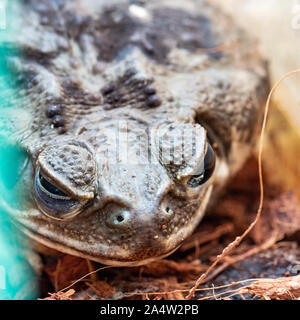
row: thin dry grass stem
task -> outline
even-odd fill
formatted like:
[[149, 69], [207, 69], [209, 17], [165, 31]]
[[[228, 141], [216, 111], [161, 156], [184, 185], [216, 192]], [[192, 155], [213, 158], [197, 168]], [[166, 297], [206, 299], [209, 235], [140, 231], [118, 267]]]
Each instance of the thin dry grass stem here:
[[112, 268], [115, 266], [104, 266], [106, 267], [101, 267], [86, 274], [78, 279], [74, 281], [68, 286], [64, 288], [57, 292], [58, 293], [62, 292], [70, 288], [77, 283], [81, 281], [87, 277], [98, 272], [99, 271], [106, 269]]
[[92, 282], [96, 282], [98, 279], [98, 277], [96, 273], [92, 271], [95, 271], [95, 268], [93, 262], [90, 260], [86, 259], [86, 264], [87, 262], [88, 269], [90, 273], [91, 277], [90, 277]]
[[[149, 298], [150, 295], [163, 295], [179, 293], [184, 293], [189, 291], [189, 289], [174, 289], [176, 290], [157, 292], [127, 292], [124, 294], [129, 295], [139, 295], [146, 296]], [[236, 286], [242, 283], [249, 282], [253, 282], [259, 280], [259, 278], [249, 278], [251, 279], [247, 279], [219, 286], [215, 286], [206, 288], [200, 288], [196, 289], [197, 292], [204, 291], [217, 290], [222, 289], [227, 287]], [[244, 286], [237, 289], [235, 290], [239, 290], [242, 288], [247, 288], [248, 284], [247, 286]]]
[[262, 127], [259, 140], [258, 163], [259, 184], [260, 188], [260, 198], [259, 205], [256, 216], [254, 220], [241, 236], [236, 237], [236, 239], [227, 246], [207, 270], [207, 271], [200, 276], [195, 283], [195, 285], [190, 289], [189, 293], [186, 297], [188, 300], [194, 296], [196, 289], [204, 280], [207, 276], [222, 259], [229, 254], [232, 250], [238, 246], [241, 242], [249, 233], [254, 227], [259, 219], [260, 218], [263, 206], [264, 194], [263, 176], [262, 169], [262, 157], [264, 138], [264, 134], [266, 126], [270, 103], [272, 97], [274, 93], [281, 83], [287, 78], [295, 74], [300, 73], [300, 69], [296, 69], [287, 73], [275, 83], [270, 92], [266, 103], [264, 113]]
[[277, 237], [272, 237], [262, 244], [253, 248], [242, 254], [237, 256], [223, 257], [228, 260], [225, 262], [217, 268], [208, 276], [204, 279], [203, 278], [202, 284], [208, 282], [213, 279], [220, 273], [226, 269], [231, 265], [241, 261], [245, 259], [262, 251], [264, 251], [272, 247], [277, 239]]
[[61, 264], [61, 262], [62, 261], [58, 260], [57, 266], [55, 270], [54, 277], [54, 286], [56, 292], [58, 289], [58, 276]]
[[212, 295], [200, 298], [197, 300], [208, 300], [212, 298], [214, 298], [216, 300], [221, 297], [225, 295], [230, 293], [234, 293], [233, 295], [227, 296], [225, 297], [228, 297], [239, 294], [239, 287], [238, 289], [230, 290], [216, 294], [214, 291]]

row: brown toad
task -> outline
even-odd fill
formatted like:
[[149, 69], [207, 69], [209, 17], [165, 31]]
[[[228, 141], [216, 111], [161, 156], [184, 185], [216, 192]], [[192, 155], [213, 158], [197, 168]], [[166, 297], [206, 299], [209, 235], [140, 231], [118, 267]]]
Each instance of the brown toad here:
[[[191, 234], [201, 219], [208, 204], [212, 202], [226, 182], [241, 166], [253, 148], [268, 87], [266, 67], [254, 43], [220, 11], [200, 0], [127, 1], [77, 0], [22, 0], [21, 5], [21, 26], [16, 37], [7, 40], [7, 46], [22, 48], [22, 57], [9, 57], [9, 63], [17, 74], [20, 85], [16, 110], [7, 112], [7, 118], [16, 129], [15, 140], [28, 154], [30, 161], [26, 162], [20, 174], [16, 188], [26, 198], [22, 208], [8, 208], [20, 228], [30, 237], [51, 248], [106, 264], [127, 266], [143, 264], [171, 253]], [[216, 50], [224, 44], [235, 44], [230, 50]]]

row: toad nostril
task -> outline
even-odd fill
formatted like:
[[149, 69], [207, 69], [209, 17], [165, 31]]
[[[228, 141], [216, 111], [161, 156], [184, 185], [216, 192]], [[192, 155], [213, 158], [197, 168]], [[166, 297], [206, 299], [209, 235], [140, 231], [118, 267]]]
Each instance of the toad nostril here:
[[166, 206], [164, 207], [163, 205], [162, 209], [164, 213], [168, 216], [171, 216], [173, 214], [173, 210], [168, 206]]
[[167, 206], [165, 210], [166, 212], [167, 213], [171, 215], [173, 212], [174, 211], [170, 208], [168, 207]]
[[122, 211], [112, 212], [108, 215], [107, 220], [107, 224], [111, 227], [116, 227], [120, 226], [120, 227], [128, 225], [131, 219], [131, 215], [129, 211], [123, 210]]
[[114, 224], [117, 225], [123, 224], [127, 222], [129, 219], [130, 213], [126, 211], [122, 211], [122, 212], [115, 214], [113, 214], [112, 219]]
[[118, 215], [117, 217], [117, 221], [120, 223], [124, 221], [124, 219], [123, 215]]

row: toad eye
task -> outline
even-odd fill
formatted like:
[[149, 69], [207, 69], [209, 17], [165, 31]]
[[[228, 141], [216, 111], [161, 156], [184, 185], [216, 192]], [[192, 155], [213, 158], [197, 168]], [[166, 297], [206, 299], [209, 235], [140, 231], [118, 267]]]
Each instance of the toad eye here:
[[52, 218], [59, 220], [70, 218], [74, 216], [78, 213], [81, 206], [80, 202], [75, 199], [73, 199], [45, 178], [38, 169], [35, 177], [34, 186], [35, 198], [38, 206], [41, 211], [46, 215]]
[[192, 188], [195, 188], [205, 183], [211, 177], [213, 173], [215, 168], [216, 158], [215, 153], [213, 149], [209, 143], [207, 143], [207, 150], [200, 171], [202, 173], [192, 176], [188, 182], [188, 186]]

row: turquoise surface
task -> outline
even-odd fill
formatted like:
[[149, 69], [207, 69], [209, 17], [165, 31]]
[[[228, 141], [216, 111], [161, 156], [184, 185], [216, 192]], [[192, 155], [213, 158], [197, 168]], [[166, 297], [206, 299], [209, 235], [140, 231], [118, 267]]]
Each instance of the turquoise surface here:
[[[17, 6], [17, 1], [12, 0], [6, 1], [0, 0], [0, 299], [33, 299], [37, 297], [37, 291], [32, 269], [28, 263], [26, 257], [26, 250], [19, 241], [17, 237], [19, 232], [10, 221], [7, 213], [1, 204], [2, 199], [9, 206], [17, 208], [22, 206], [22, 200], [14, 190], [18, 177], [18, 171], [26, 157], [26, 153], [13, 143], [11, 138], [14, 134], [13, 130], [5, 116], [8, 108], [16, 107], [14, 98], [18, 88], [15, 83], [14, 75], [12, 74], [7, 66], [7, 57], [12, 54], [12, 47], [7, 42], [13, 38], [14, 34], [18, 29], [17, 25], [19, 20]], [[13, 54], [21, 54], [15, 51], [19, 49], [13, 48]]]

